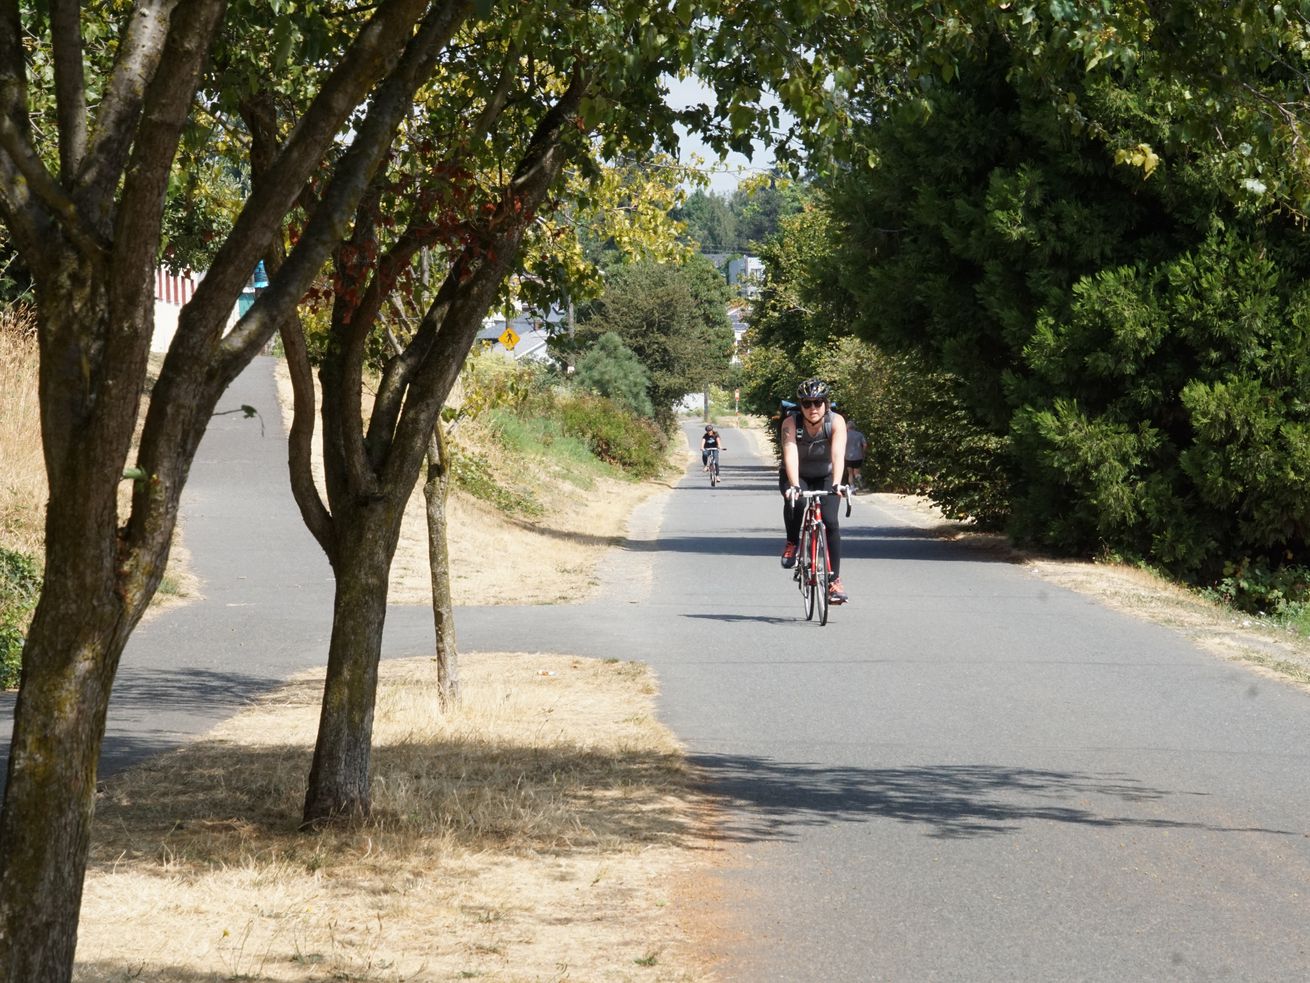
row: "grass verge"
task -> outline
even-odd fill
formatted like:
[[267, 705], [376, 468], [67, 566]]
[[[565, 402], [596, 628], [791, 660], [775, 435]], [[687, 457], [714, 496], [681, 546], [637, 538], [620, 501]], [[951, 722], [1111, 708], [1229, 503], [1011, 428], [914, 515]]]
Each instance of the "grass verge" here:
[[700, 805], [677, 743], [654, 718], [654, 683], [641, 664], [542, 655], [482, 654], [464, 659], [465, 704], [446, 716], [435, 710], [434, 665], [427, 659], [383, 663], [375, 730], [373, 818], [352, 828], [296, 832], [317, 720], [322, 675], [301, 677], [192, 746], [150, 761], [107, 782], [101, 795], [86, 886], [75, 979], [79, 981], [364, 980], [693, 980], [705, 978], [667, 903], [676, 877], [707, 844], [699, 824]]

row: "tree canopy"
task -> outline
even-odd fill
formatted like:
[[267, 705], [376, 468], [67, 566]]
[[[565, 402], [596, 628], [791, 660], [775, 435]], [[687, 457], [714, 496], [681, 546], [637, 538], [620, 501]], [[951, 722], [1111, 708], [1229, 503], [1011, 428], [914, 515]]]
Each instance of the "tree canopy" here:
[[[866, 85], [852, 112], [859, 119], [833, 187], [832, 210], [839, 229], [832, 257], [857, 308], [856, 329], [890, 351], [909, 353], [960, 382], [959, 395], [972, 420], [1000, 441], [990, 468], [1007, 491], [1012, 530], [1026, 539], [1080, 552], [1107, 548], [1150, 559], [1184, 576], [1211, 583], [1235, 567], [1306, 563], [1305, 392], [1307, 255], [1298, 216], [1296, 164], [1278, 157], [1301, 112], [1285, 62], [1273, 57], [1306, 23], [1263, 13], [1245, 27], [1235, 19], [1244, 4], [1197, 4], [1190, 19], [1176, 3], [1101, 18], [1087, 5], [906, 4], [888, 5], [902, 44], [883, 53], [889, 70]], [[1186, 36], [1195, 42], [1186, 56], [1169, 47]], [[1240, 66], [1241, 82], [1223, 80]]]
[[706, 260], [698, 258], [682, 267], [645, 261], [623, 266], [613, 271], [601, 297], [579, 310], [577, 334], [572, 342], [584, 349], [606, 334], [615, 334], [637, 357], [649, 373], [648, 395], [657, 415], [668, 418], [677, 402], [689, 393], [700, 391], [723, 376], [731, 358], [734, 338], [725, 307], [730, 294], [724, 277]]

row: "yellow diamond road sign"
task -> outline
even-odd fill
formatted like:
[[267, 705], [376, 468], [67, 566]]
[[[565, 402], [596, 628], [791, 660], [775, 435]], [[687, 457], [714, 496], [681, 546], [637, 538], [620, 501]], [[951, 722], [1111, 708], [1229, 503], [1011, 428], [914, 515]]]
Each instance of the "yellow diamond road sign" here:
[[507, 327], [503, 333], [499, 337], [499, 341], [503, 344], [505, 348], [511, 350], [516, 346], [520, 339], [520, 337], [511, 327]]

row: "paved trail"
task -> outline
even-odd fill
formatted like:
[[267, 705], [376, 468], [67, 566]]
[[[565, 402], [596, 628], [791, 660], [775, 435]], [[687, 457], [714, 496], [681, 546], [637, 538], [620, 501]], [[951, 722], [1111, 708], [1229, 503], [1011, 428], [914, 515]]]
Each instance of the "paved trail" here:
[[663, 715], [732, 807], [725, 828], [731, 861], [718, 886], [739, 912], [724, 919], [722, 978], [741, 981], [1298, 980], [1310, 979], [1310, 695], [1207, 655], [1165, 629], [1136, 621], [1033, 577], [1025, 569], [932, 537], [861, 499], [844, 525], [844, 581], [853, 599], [823, 628], [801, 621], [798, 594], [779, 565], [781, 511], [774, 469], [738, 433], [725, 428], [724, 485], [712, 491], [696, 465], [663, 505], [662, 522], [640, 515], [637, 548], [650, 562], [649, 586], [626, 581], [613, 600], [568, 608], [469, 611], [461, 616], [461, 638], [474, 647], [565, 648], [648, 660], [661, 676]]
[[[781, 512], [773, 469], [731, 428], [725, 429], [724, 484], [712, 491], [697, 465], [670, 495], [646, 503], [634, 518], [632, 544], [605, 564], [603, 598], [577, 606], [461, 608], [456, 621], [463, 649], [549, 650], [647, 660], [660, 675], [663, 715], [730, 806], [725, 819], [726, 868], [714, 875], [732, 910], [720, 913], [722, 979], [743, 981], [1300, 980], [1310, 978], [1310, 749], [1310, 696], [1204, 654], [1172, 633], [1119, 615], [1000, 561], [939, 540], [862, 499], [845, 527], [844, 580], [853, 600], [823, 628], [801, 620], [798, 593], [778, 564]], [[257, 404], [271, 433], [260, 440], [254, 422], [220, 416], [202, 446], [186, 501], [187, 539], [208, 600], [158, 616], [132, 638], [111, 712], [105, 772], [197, 732], [290, 671], [324, 660], [331, 598], [328, 568], [291, 506], [267, 362], [245, 373], [224, 405]], [[389, 612], [385, 652], [401, 657], [431, 650], [430, 615], [417, 606]]]

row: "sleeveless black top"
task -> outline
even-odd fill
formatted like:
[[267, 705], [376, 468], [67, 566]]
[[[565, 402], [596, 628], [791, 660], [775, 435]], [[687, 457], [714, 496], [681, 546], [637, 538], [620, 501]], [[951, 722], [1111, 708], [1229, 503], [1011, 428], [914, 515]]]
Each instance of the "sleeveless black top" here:
[[798, 451], [798, 473], [801, 478], [814, 479], [829, 476], [832, 472], [831, 451], [830, 444], [833, 427], [831, 410], [824, 415], [822, 428], [813, 436], [808, 435], [801, 414], [795, 414], [796, 443]]
[[703, 445], [705, 449], [717, 449], [719, 446], [719, 438], [717, 432], [705, 433], [703, 440]]

